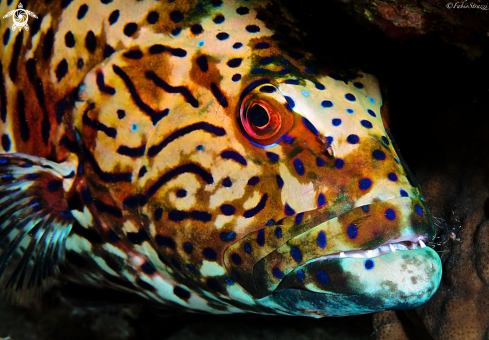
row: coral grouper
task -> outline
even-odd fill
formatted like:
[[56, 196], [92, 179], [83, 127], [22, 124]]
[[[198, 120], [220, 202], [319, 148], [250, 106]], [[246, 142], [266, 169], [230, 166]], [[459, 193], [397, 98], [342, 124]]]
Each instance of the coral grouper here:
[[[441, 263], [436, 253], [424, 244], [435, 236], [432, 218], [417, 186], [385, 131], [381, 114], [382, 97], [375, 77], [361, 73], [346, 81], [326, 71], [312, 54], [286, 39], [301, 40], [292, 20], [277, 4], [261, 1], [151, 1], [65, 0], [61, 1], [32, 1], [25, 7], [39, 17], [29, 19], [29, 30], [12, 30], [10, 18], [1, 21], [0, 139], [0, 287], [3, 297], [15, 303], [36, 297], [59, 278], [87, 285], [128, 291], [171, 308], [216, 313], [244, 312], [312, 316], [337, 316], [416, 307], [431, 297], [441, 281]], [[1, 1], [0, 13], [16, 9], [18, 1]]]

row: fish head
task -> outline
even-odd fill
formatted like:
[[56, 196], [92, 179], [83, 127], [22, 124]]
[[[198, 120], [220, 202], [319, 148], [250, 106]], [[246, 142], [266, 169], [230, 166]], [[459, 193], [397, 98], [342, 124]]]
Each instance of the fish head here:
[[400, 156], [385, 128], [381, 112], [382, 100], [378, 84], [373, 76], [362, 73], [347, 81], [318, 67], [311, 67], [313, 56], [281, 42], [260, 14], [265, 10], [263, 3], [218, 2], [218, 6], [209, 3], [199, 25], [187, 23], [167, 41], [141, 30], [142, 40], [138, 46], [116, 52], [87, 74], [74, 119], [85, 147], [86, 178], [91, 194], [99, 204], [101, 219], [130, 245], [147, 256], [157, 270], [210, 296], [249, 306], [250, 311], [274, 310], [290, 314], [321, 316], [349, 315], [399, 308], [414, 308], [428, 299], [438, 287], [441, 276], [441, 265], [437, 253], [423, 245], [436, 235], [432, 219], [419, 188]]

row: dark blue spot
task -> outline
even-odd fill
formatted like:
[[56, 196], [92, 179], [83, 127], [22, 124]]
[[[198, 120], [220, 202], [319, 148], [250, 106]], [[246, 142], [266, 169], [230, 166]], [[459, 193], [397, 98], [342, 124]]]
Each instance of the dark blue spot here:
[[247, 165], [247, 162], [244, 157], [237, 152], [232, 150], [226, 150], [228, 151], [224, 151], [221, 153], [221, 157], [225, 159], [230, 159], [235, 161], [236, 162], [245, 166]]
[[187, 269], [188, 267], [189, 271], [193, 273], [195, 271], [195, 267], [193, 265], [189, 264], [187, 264]]
[[332, 136], [328, 136], [327, 139], [327, 143], [328, 145], [332, 145], [333, 141], [334, 140]]
[[372, 123], [370, 121], [366, 120], [361, 120], [361, 125], [364, 127], [369, 129], [373, 127]]
[[207, 247], [202, 252], [203, 256], [208, 259], [212, 261], [215, 261], [217, 259], [217, 255], [215, 251], [211, 248]]
[[0, 160], [0, 165], [4, 165], [9, 163], [7, 162], [9, 162], [7, 158], [3, 157], [1, 157]]
[[367, 213], [368, 211], [369, 213], [369, 206], [365, 205], [366, 206], [362, 206], [362, 210]]
[[2, 134], [2, 148], [3, 148], [5, 152], [9, 152], [10, 150], [11, 145], [11, 141], [8, 135], [4, 134], [3, 136]]
[[304, 271], [301, 269], [297, 271], [297, 277], [300, 281], [304, 281], [305, 277]]
[[237, 8], [236, 12], [241, 15], [245, 15], [249, 13], [249, 9], [246, 7], [241, 7]]
[[275, 162], [279, 161], [279, 156], [276, 154], [272, 152], [266, 152], [266, 155], [271, 161]]
[[227, 178], [223, 179], [222, 184], [224, 187], [230, 187], [232, 186], [232, 182], [229, 177], [225, 177]]
[[222, 5], [222, 0], [212, 0], [212, 3], [213, 7], [218, 7]]
[[368, 178], [364, 178], [359, 181], [359, 188], [362, 190], [366, 190], [370, 188], [372, 184], [372, 181]]
[[367, 111], [372, 117], [376, 117], [376, 115], [374, 111], [370, 109], [367, 110]]
[[238, 42], [234, 44], [233, 43], [233, 48], [236, 49], [238, 49], [242, 47], [243, 45], [242, 43]]
[[351, 239], [355, 239], [358, 235], [358, 229], [355, 224], [350, 224], [347, 228], [347, 233], [349, 238]]
[[285, 82], [286, 84], [299, 85], [300, 83], [301, 82], [297, 79], [289, 79], [285, 80]]
[[14, 178], [13, 175], [9, 174], [2, 176], [2, 180], [5, 181], [6, 181], [10, 180]]
[[174, 295], [175, 295], [180, 298], [184, 300], [188, 300], [190, 298], [191, 294], [186, 290], [178, 286], [175, 286], [173, 291]]
[[179, 35], [181, 31], [181, 28], [179, 27], [177, 27], [175, 28], [171, 31], [171, 33], [174, 37], [175, 36]]
[[260, 28], [256, 25], [248, 25], [247, 27], [246, 25], [246, 30], [251, 33], [256, 33], [260, 31]]
[[229, 60], [227, 63], [228, 66], [232, 68], [236, 68], [240, 66], [241, 65], [242, 59], [240, 58], [236, 58]]
[[317, 136], [319, 133], [317, 129], [315, 127], [307, 118], [303, 117], [302, 119], [304, 124], [308, 130], [310, 130], [313, 134]]
[[289, 61], [285, 59], [280, 62], [285, 65], [290, 65], [291, 64], [290, 61]]
[[255, 43], [255, 48], [258, 49], [266, 49], [270, 47], [270, 45], [268, 43], [264, 42], [260, 42], [256, 44]]
[[350, 108], [348, 108], [346, 109], [347, 113], [352, 114], [354, 113], [354, 110]]
[[337, 118], [334, 118], [332, 121], [333, 126], [337, 126], [341, 125], [342, 122], [341, 119]]
[[321, 208], [326, 205], [326, 199], [323, 193], [321, 193], [318, 195], [317, 202], [317, 207], [320, 208]]
[[304, 57], [304, 54], [299, 52], [292, 52], [294, 51], [288, 53], [288, 55], [292, 58], [296, 60]]
[[219, 14], [220, 15], [216, 15], [216, 16], [213, 20], [214, 23], [219, 24], [220, 24], [225, 21], [225, 17], [224, 16]]
[[[172, 238], [165, 236], [160, 235], [156, 235], [155, 237], [155, 241], [158, 245], [168, 247], [172, 249], [176, 248], [175, 247], [175, 243]], [[146, 238], [148, 237], [146, 233]]]
[[281, 176], [280, 175], [276, 175], [276, 181], [279, 189], [281, 189], [283, 187], [284, 183], [284, 182]]
[[292, 98], [288, 96], [284, 96], [287, 101], [290, 108], [291, 109], [293, 109], [295, 107], [295, 103], [293, 99]]
[[356, 88], [361, 89], [365, 86], [361, 83], [359, 82], [354, 82], [353, 84]]
[[265, 240], [265, 234], [264, 229], [260, 229], [257, 234], [256, 240], [257, 244], [261, 247], [264, 246]]
[[234, 215], [236, 211], [234, 207], [232, 205], [228, 204], [224, 204], [220, 206], [221, 213], [222, 212], [224, 215], [229, 216]]
[[52, 192], [56, 192], [57, 191], [61, 188], [62, 184], [62, 182], [57, 180], [52, 180], [48, 182], [47, 187], [48, 191]]
[[146, 262], [141, 265], [141, 269], [144, 270], [142, 271], [149, 275], [153, 275], [156, 271], [154, 267], [150, 263]]
[[234, 74], [232, 77], [232, 81], [236, 82], [240, 80], [242, 76], [239, 74]]
[[298, 213], [295, 218], [295, 221], [294, 221], [296, 225], [298, 225], [302, 222], [304, 214], [303, 212], [299, 213]]
[[309, 74], [316, 74], [316, 70], [313, 68], [309, 67], [305, 67], [305, 72]]
[[357, 144], [359, 141], [359, 137], [357, 135], [353, 134], [352, 134], [347, 137], [347, 142], [351, 144]]
[[225, 32], [221, 32], [217, 34], [216, 37], [217, 39], [223, 41], [221, 40], [225, 40], [229, 38], [229, 34]]
[[286, 203], [284, 209], [284, 211], [287, 216], [291, 216], [295, 214], [294, 208], [293, 210], [291, 207], [287, 204], [289, 203]]
[[295, 247], [292, 247], [290, 251], [290, 253], [293, 259], [297, 262], [301, 262], [302, 260], [302, 255], [299, 249]]
[[284, 277], [284, 273], [279, 270], [278, 268], [274, 268], [272, 271], [274, 277], [276, 277], [278, 279], [283, 279]]
[[179, 189], [176, 194], [177, 197], [181, 198], [186, 197], [187, 193], [187, 191], [183, 189]]
[[243, 215], [246, 218], [250, 218], [254, 216], [264, 209], [268, 198], [268, 194], [266, 192], [262, 197], [259, 203], [255, 207], [245, 211]]
[[316, 165], [319, 167], [321, 167], [325, 165], [325, 161], [322, 158], [318, 157], [317, 157], [316, 161]]
[[374, 266], [374, 261], [372, 259], [368, 259], [364, 262], [364, 266], [366, 270], [371, 270]]
[[269, 73], [270, 71], [271, 70], [260, 68], [255, 68], [252, 70], [252, 74], [256, 74]]
[[405, 190], [401, 189], [400, 192], [401, 197], [407, 197], [409, 196], [407, 192]]
[[396, 174], [394, 173], [389, 173], [388, 175], [388, 179], [395, 182], [396, 180], [397, 182], [398, 178]]
[[354, 95], [350, 93], [346, 93], [348, 94], [345, 94], [345, 98], [350, 101], [356, 101], [356, 99]]
[[203, 29], [201, 25], [199, 24], [195, 24], [193, 25], [192, 25], [190, 29], [191, 31], [194, 35], [198, 35], [198, 34], [202, 33]]
[[385, 160], [386, 158], [386, 156], [384, 152], [380, 150], [375, 150], [372, 154], [375, 159], [380, 160]]
[[161, 208], [157, 208], [154, 213], [154, 218], [157, 222], [158, 221], [161, 219], [163, 213], [163, 209]]
[[332, 102], [328, 100], [325, 100], [321, 102], [321, 106], [325, 108], [329, 108], [333, 106], [333, 102]]
[[267, 93], [272, 93], [276, 91], [276, 88], [273, 86], [265, 85], [267, 86], [264, 86], [260, 88], [260, 92]]
[[193, 248], [192, 247], [190, 243], [189, 242], [185, 242], [183, 246], [184, 251], [188, 254], [192, 253]]
[[282, 138], [282, 139], [285, 143], [290, 144], [292, 143], [294, 139], [293, 137], [288, 135], [284, 135]]
[[183, 15], [180, 11], [176, 10], [170, 13], [170, 18], [173, 22], [177, 23], [182, 21], [183, 19]]
[[275, 230], [275, 235], [277, 238], [281, 238], [282, 236], [282, 229], [279, 227], [278, 226]]
[[291, 72], [290, 68], [284, 68], [279, 71], [277, 73], [281, 75], [285, 75]]
[[387, 209], [385, 212], [385, 216], [387, 219], [392, 221], [393, 220], [396, 218], [396, 214], [394, 210], [392, 209]]
[[329, 282], [329, 278], [327, 274], [323, 271], [318, 271], [316, 276], [317, 276], [318, 281], [323, 284], [328, 284]]
[[252, 186], [254, 186], [259, 183], [260, 180], [259, 177], [255, 176], [251, 178], [248, 181], [247, 185]]
[[344, 165], [344, 161], [342, 159], [338, 158], [336, 159], [335, 160], [335, 167], [338, 169], [342, 169]]
[[234, 232], [228, 232], [230, 233], [225, 232], [221, 232], [220, 235], [221, 240], [223, 241], [227, 241], [234, 240], [236, 237], [236, 233]]
[[204, 146], [202, 145], [198, 145], [196, 148], [196, 150], [200, 151], [204, 150]]
[[197, 64], [203, 73], [208, 71], [208, 61], [206, 56], [204, 55], [200, 55], [196, 60]]
[[269, 57], [264, 57], [260, 60], [260, 64], [265, 65], [267, 65], [273, 62], [273, 57], [271, 56], [267, 56]]
[[318, 246], [323, 249], [326, 247], [327, 241], [326, 235], [324, 231], [320, 231], [318, 234], [317, 239]]
[[275, 224], [275, 223], [274, 219], [271, 219], [267, 221], [266, 225], [269, 226]]
[[212, 215], [204, 211], [191, 211], [190, 214], [191, 218], [198, 221], [208, 222], [209, 221], [212, 219]]
[[302, 162], [299, 158], [295, 158], [297, 159], [294, 159], [293, 164], [296, 171], [300, 176], [304, 175], [305, 171], [305, 170], [304, 166]]
[[234, 281], [230, 278], [229, 277], [225, 279], [226, 283], [229, 285], [233, 285], [234, 283]]
[[390, 144], [388, 139], [384, 136], [381, 137], [384, 143], [388, 145]]
[[251, 247], [250, 243], [246, 243], [245, 242], [244, 247], [246, 253], [251, 253]]
[[416, 203], [415, 209], [419, 216], [423, 216], [424, 212], [421, 206], [417, 204]]
[[323, 84], [319, 83], [315, 83], [315, 87], [319, 90], [325, 90], [326, 88]]

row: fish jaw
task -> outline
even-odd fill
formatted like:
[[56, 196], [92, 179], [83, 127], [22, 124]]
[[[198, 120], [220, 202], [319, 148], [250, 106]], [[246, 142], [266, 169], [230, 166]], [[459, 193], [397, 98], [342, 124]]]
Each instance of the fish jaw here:
[[[236, 242], [226, 250], [224, 257], [228, 273], [245, 289], [257, 299], [265, 299], [274, 295], [283, 295], [282, 290], [297, 289], [317, 293], [325, 299], [329, 299], [332, 295], [371, 296], [370, 287], [376, 289], [379, 284], [365, 276], [365, 272], [385, 275], [393, 277], [392, 284], [386, 281], [385, 285], [402, 297], [409, 291], [414, 294], [428, 298], [438, 287], [441, 275], [441, 268], [438, 257], [434, 258], [424, 244], [435, 236], [435, 231], [430, 214], [424, 202], [415, 198], [396, 198], [389, 200], [355, 208], [335, 218], [329, 219], [323, 214], [324, 221], [302, 231], [284, 242], [273, 250], [261, 251], [275, 242], [277, 226], [270, 226], [252, 233]], [[392, 297], [381, 290], [375, 290], [379, 298], [375, 310], [383, 310], [393, 308]], [[415, 262], [426, 261], [413, 273], [409, 273], [410, 269], [405, 269]], [[358, 313], [353, 309], [350, 313], [346, 307], [345, 315]], [[326, 283], [318, 281], [322, 274]], [[282, 225], [283, 235], [286, 235], [286, 227]], [[399, 267], [392, 266], [389, 261], [397, 263]], [[398, 306], [403, 301], [398, 299]], [[398, 284], [405, 282], [404, 286]], [[364, 313], [371, 311], [366, 309]]]
[[[284, 279], [283, 284], [271, 295], [259, 300], [263, 305], [272, 304], [278, 309], [290, 314], [316, 317], [333, 316], [344, 316], [362, 314], [387, 310], [400, 310], [416, 308], [426, 302], [437, 290], [441, 280], [442, 267], [440, 258], [433, 249], [427, 247], [419, 249], [394, 251], [372, 259], [364, 258], [349, 258], [321, 259], [295, 269]], [[370, 260], [375, 262], [372, 268]], [[304, 276], [304, 281], [299, 280]], [[328, 272], [333, 274], [328, 276]]]

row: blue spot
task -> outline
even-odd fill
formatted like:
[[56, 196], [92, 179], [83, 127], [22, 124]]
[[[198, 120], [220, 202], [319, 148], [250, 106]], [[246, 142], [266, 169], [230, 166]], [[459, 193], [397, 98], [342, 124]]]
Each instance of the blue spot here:
[[52, 180], [48, 182], [47, 187], [48, 191], [52, 192], [56, 192], [57, 191], [61, 188], [62, 184], [62, 182], [57, 180]]
[[271, 56], [267, 56], [269, 57], [263, 57], [260, 61], [261, 64], [264, 65], [271, 64], [269, 63], [273, 62], [273, 57]]
[[242, 47], [243, 45], [242, 43], [238, 42], [234, 44], [233, 43], [233, 48], [236, 49], [238, 49]]
[[274, 219], [271, 219], [267, 221], [266, 225], [269, 226], [275, 224], [275, 223]]
[[328, 284], [329, 282], [329, 278], [327, 274], [323, 271], [318, 271], [316, 275], [319, 282], [323, 284]]
[[188, 254], [192, 253], [193, 248], [192, 247], [190, 243], [189, 242], [185, 242], [187, 243], [184, 243], [183, 247], [184, 251]]
[[255, 68], [252, 70], [252, 74], [254, 74], [269, 73], [270, 71], [271, 70], [260, 68]]
[[293, 259], [297, 262], [301, 262], [302, 260], [302, 255], [299, 249], [295, 247], [292, 247], [290, 251], [290, 253]]
[[279, 156], [277, 154], [270, 152], [266, 152], [267, 157], [272, 161], [277, 162], [279, 160]]
[[[5, 181], [6, 181], [10, 180], [14, 178], [13, 175], [9, 174], [2, 176], [2, 180]], [[27, 176], [26, 177], [27, 179]]]
[[369, 114], [370, 115], [373, 117], [376, 117], [376, 115], [374, 111], [370, 109], [367, 110], [367, 111]]
[[266, 49], [270, 47], [270, 45], [268, 43], [264, 42], [260, 42], [256, 44], [255, 43], [255, 48], [258, 49]]
[[211, 248], [208, 247], [203, 250], [202, 253], [205, 258], [209, 260], [214, 261], [217, 259], [217, 255], [215, 251]]
[[290, 73], [291, 69], [290, 71], [290, 68], [284, 68], [279, 71], [277, 73], [281, 75], [285, 75], [289, 73]]
[[229, 278], [225, 278], [227, 279], [225, 280], [228, 285], [233, 285], [234, 283], [234, 282], [231, 278], [227, 277]]
[[3, 165], [8, 163], [8, 159], [4, 157], [1, 157], [0, 160], [0, 165]]
[[233, 82], [237, 82], [237, 81], [241, 80], [241, 75], [239, 74], [235, 74], [232, 76], [232, 80]]
[[364, 266], [366, 270], [371, 270], [374, 266], [374, 261], [372, 259], [368, 259], [364, 262]]
[[225, 20], [224, 16], [219, 14], [220, 15], [216, 15], [216, 16], [213, 20], [213, 21], [215, 24], [219, 24], [225, 21]]
[[235, 253], [234, 252], [231, 256], [231, 260], [237, 265], [240, 265], [242, 262], [242, 260], [239, 254]]
[[337, 126], [341, 125], [342, 122], [341, 119], [337, 118], [334, 118], [332, 121], [333, 126]]
[[370, 121], [366, 120], [361, 120], [361, 125], [364, 127], [369, 129], [373, 127], [372, 123]]
[[347, 137], [347, 142], [351, 144], [357, 144], [359, 141], [359, 137], [357, 135], [353, 134], [352, 134]]
[[137, 124], [133, 124], [132, 126], [132, 130], [135, 131], [139, 130], [138, 129], [138, 125]]
[[335, 167], [338, 169], [342, 169], [344, 165], [344, 161], [342, 159], [338, 158], [335, 161]]
[[289, 79], [285, 80], [285, 82], [286, 84], [299, 85], [300, 83], [301, 82], [297, 79]]
[[246, 25], [246, 30], [251, 33], [256, 33], [260, 31], [260, 28], [256, 25], [248, 25], [247, 27]]
[[284, 209], [285, 214], [288, 216], [290, 216], [295, 215], [295, 211], [287, 204], [289, 203], [286, 203]]
[[309, 92], [307, 90], [303, 90], [301, 93], [306, 97], [310, 96], [309, 95]]
[[294, 221], [296, 225], [298, 225], [302, 222], [304, 214], [302, 211], [301, 213], [297, 214], [295, 218], [295, 221]]
[[271, 93], [276, 92], [276, 88], [272, 86], [266, 85], [267, 86], [263, 86], [260, 88], [260, 92], [267, 93]]
[[368, 99], [371, 103], [375, 103], [374, 99], [370, 97]]
[[384, 143], [388, 145], [390, 144], [388, 139], [384, 136], [381, 137]]
[[284, 183], [284, 182], [281, 176], [280, 175], [276, 175], [276, 181], [279, 189], [281, 189], [283, 187]]
[[321, 208], [326, 205], [326, 199], [323, 193], [321, 193], [318, 195], [317, 202], [317, 207], [320, 208]]
[[386, 156], [384, 152], [380, 150], [375, 150], [372, 154], [375, 159], [380, 160], [385, 160], [386, 158]]
[[226, 216], [230, 216], [235, 214], [236, 210], [235, 209], [232, 205], [228, 204], [224, 204], [220, 206], [220, 208], [221, 212]]
[[282, 229], [279, 227], [278, 226], [275, 230], [275, 234], [277, 238], [281, 238], [282, 236]]
[[204, 146], [202, 145], [198, 145], [196, 148], [196, 150], [200, 151], [204, 150]]
[[301, 269], [297, 271], [297, 277], [300, 281], [304, 281], [305, 277], [304, 271]]
[[302, 119], [304, 124], [308, 130], [310, 130], [313, 134], [317, 136], [319, 133], [317, 129], [315, 127], [307, 118], [303, 117]]
[[326, 247], [327, 241], [326, 235], [323, 230], [318, 233], [317, 240], [318, 246], [323, 249]]
[[359, 188], [362, 190], [366, 190], [370, 188], [372, 184], [372, 181], [368, 178], [364, 178], [359, 181]]
[[333, 102], [332, 102], [328, 100], [325, 100], [321, 102], [321, 106], [325, 108], [329, 108], [333, 106]]
[[394, 156], [394, 160], [395, 160], [397, 164], [400, 164], [399, 160], [395, 157]]
[[285, 65], [290, 65], [290, 61], [289, 61], [285, 59], [280, 62]]
[[350, 93], [346, 93], [348, 94], [345, 94], [345, 98], [350, 101], [356, 101], [356, 99], [354, 95]]
[[233, 58], [228, 61], [227, 64], [230, 68], [236, 68], [240, 66], [242, 62], [242, 59], [240, 58]]
[[170, 18], [173, 22], [177, 23], [183, 20], [183, 15], [180, 11], [176, 10], [170, 13]]
[[251, 253], [251, 247], [250, 243], [246, 243], [245, 242], [244, 247], [246, 253]]
[[141, 265], [141, 269], [144, 270], [142, 271], [149, 275], [153, 275], [156, 271], [152, 264], [146, 262]]
[[316, 74], [316, 73], [315, 69], [314, 69], [310, 67], [306, 67], [305, 70], [306, 73], [311, 74]]
[[217, 34], [216, 37], [217, 39], [223, 41], [221, 40], [225, 40], [229, 38], [229, 34], [225, 32], [221, 32]]
[[358, 235], [358, 229], [355, 224], [350, 224], [347, 228], [347, 233], [349, 238], [351, 239], [355, 239]]
[[319, 167], [321, 167], [325, 165], [325, 161], [322, 158], [318, 157], [316, 159], [316, 165]]
[[293, 164], [296, 171], [300, 176], [304, 175], [305, 171], [305, 170], [304, 166], [302, 162], [299, 158], [295, 158], [297, 159], [294, 159]]
[[401, 197], [407, 197], [409, 196], [407, 192], [405, 190], [401, 189], [400, 192]]
[[174, 36], [178, 36], [180, 34], [181, 30], [181, 28], [179, 27], [174, 28], [171, 32], [172, 35]]
[[394, 173], [389, 173], [388, 175], [388, 179], [392, 181], [396, 182], [398, 179], [397, 175]]
[[319, 90], [325, 90], [326, 88], [323, 84], [319, 83], [315, 83], [315, 87]]
[[265, 240], [265, 236], [264, 229], [260, 229], [257, 234], [256, 240], [257, 244], [261, 247], [264, 246]]
[[327, 143], [328, 145], [332, 145], [333, 141], [334, 140], [332, 136], [328, 136], [327, 139]]
[[362, 210], [367, 213], [368, 211], [369, 213], [369, 206], [365, 205], [367, 206], [362, 206]]
[[291, 109], [293, 109], [295, 107], [295, 103], [293, 99], [292, 98], [288, 96], [284, 96], [287, 101], [290, 108]]
[[350, 108], [348, 108], [346, 109], [347, 113], [352, 114], [354, 113], [354, 110]]
[[189, 264], [187, 264], [187, 268], [188, 268], [190, 272], [194, 272], [195, 271], [195, 267], [193, 265]]
[[276, 277], [278, 279], [282, 279], [284, 278], [284, 274], [277, 268], [274, 268], [272, 271], [274, 277]]
[[364, 85], [362, 83], [358, 82], [354, 82], [353, 84], [356, 88], [360, 89], [364, 88]]
[[387, 209], [385, 212], [385, 216], [387, 219], [392, 221], [393, 220], [396, 218], [396, 214], [394, 210], [392, 209]]
[[258, 176], [254, 176], [248, 180], [247, 185], [252, 186], [254, 186], [259, 183], [260, 180]]
[[415, 209], [419, 216], [423, 216], [424, 212], [422, 208], [422, 207], [417, 204], [416, 203]]
[[204, 46], [204, 41], [199, 41], [198, 44], [199, 48], [200, 47]]
[[229, 177], [227, 177], [222, 181], [222, 185], [225, 187], [230, 187], [232, 186], [232, 182]]

